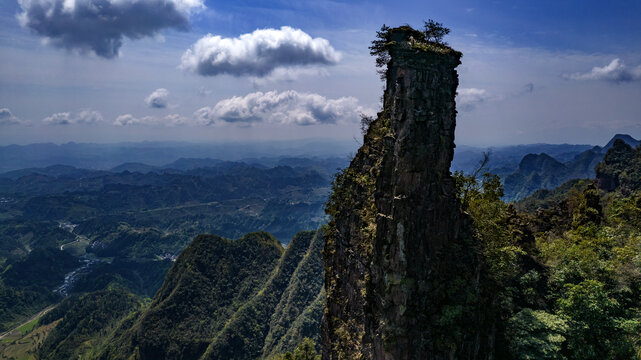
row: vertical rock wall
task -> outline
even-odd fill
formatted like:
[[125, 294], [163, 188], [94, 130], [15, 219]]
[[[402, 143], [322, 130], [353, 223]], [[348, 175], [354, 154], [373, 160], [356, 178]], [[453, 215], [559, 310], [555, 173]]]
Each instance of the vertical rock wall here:
[[460, 63], [461, 54], [447, 47], [416, 43], [404, 29], [399, 28], [390, 30], [389, 61], [386, 75], [387, 85], [384, 97], [384, 109], [370, 127], [363, 145], [348, 168], [337, 179], [327, 210], [332, 219], [326, 237], [325, 251], [327, 303], [323, 333], [324, 359], [491, 359], [492, 330], [483, 322], [478, 285], [480, 269], [466, 217], [461, 212], [449, 170], [453, 155], [456, 113], [455, 100], [458, 77], [455, 69]]

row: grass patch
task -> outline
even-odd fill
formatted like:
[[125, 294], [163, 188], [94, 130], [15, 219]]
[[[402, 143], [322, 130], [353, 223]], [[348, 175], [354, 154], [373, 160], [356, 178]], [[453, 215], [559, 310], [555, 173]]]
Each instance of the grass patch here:
[[37, 318], [22, 326], [16, 329], [21, 335], [24, 335], [30, 332], [34, 329], [38, 322], [39, 318]]

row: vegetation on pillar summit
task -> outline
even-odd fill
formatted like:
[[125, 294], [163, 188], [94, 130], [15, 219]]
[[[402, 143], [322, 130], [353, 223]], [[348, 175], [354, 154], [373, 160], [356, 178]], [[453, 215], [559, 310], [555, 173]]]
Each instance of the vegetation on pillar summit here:
[[424, 21], [423, 30], [417, 30], [408, 25], [392, 28], [384, 24], [376, 34], [376, 38], [369, 47], [370, 55], [375, 57], [377, 67], [382, 68], [378, 71], [381, 76], [381, 80], [385, 80], [385, 73], [387, 65], [390, 60], [389, 47], [397, 43], [392, 39], [392, 34], [399, 32], [405, 32], [408, 36], [408, 44], [411, 48], [425, 51], [429, 50], [441, 53], [448, 53], [453, 51], [443, 39], [446, 35], [450, 33], [450, 29], [440, 23], [430, 19], [428, 21]]

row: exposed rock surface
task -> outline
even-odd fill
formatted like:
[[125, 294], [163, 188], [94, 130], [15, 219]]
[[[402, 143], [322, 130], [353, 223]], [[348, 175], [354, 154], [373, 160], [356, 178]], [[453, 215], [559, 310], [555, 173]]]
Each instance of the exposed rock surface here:
[[324, 253], [325, 259], [327, 304], [322, 335], [324, 359], [479, 359], [492, 358], [493, 329], [481, 316], [478, 284], [481, 270], [469, 229], [468, 220], [462, 213], [455, 194], [455, 186], [449, 170], [453, 155], [456, 112], [455, 99], [458, 78], [456, 70], [462, 54], [448, 47], [414, 42], [411, 28], [390, 29], [387, 48], [390, 56], [387, 70], [384, 109], [370, 126], [362, 146], [348, 168], [337, 177], [327, 210], [331, 217]]

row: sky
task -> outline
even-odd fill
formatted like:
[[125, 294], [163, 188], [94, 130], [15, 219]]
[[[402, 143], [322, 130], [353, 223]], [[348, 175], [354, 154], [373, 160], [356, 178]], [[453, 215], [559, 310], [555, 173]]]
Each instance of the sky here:
[[321, 138], [347, 140], [360, 138], [360, 115], [379, 112], [383, 85], [367, 48], [382, 24], [422, 26], [424, 20], [433, 19], [452, 29], [445, 41], [464, 54], [459, 68], [456, 144], [490, 146], [537, 143], [605, 144], [616, 132], [641, 137], [641, 0], [595, 1], [591, 0], [489, 1], [358, 1], [70, 0], [0, 0], [0, 145], [51, 142], [193, 141], [200, 142], [278, 140]]

